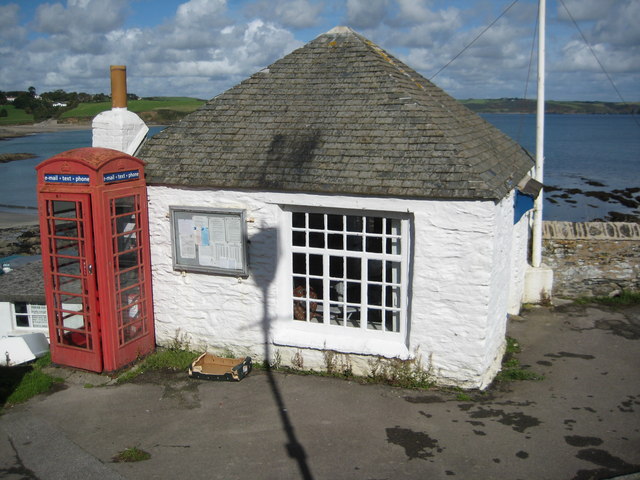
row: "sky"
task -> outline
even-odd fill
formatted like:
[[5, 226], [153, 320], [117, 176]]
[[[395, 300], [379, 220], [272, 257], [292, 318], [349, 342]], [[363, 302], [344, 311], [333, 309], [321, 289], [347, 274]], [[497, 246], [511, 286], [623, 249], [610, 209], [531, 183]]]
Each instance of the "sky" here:
[[[64, 1], [0, 0], [0, 91], [25, 90], [32, 85], [38, 93], [62, 89], [68, 92], [110, 93], [109, 65], [127, 65], [128, 92], [143, 96], [187, 96], [210, 99], [337, 25], [347, 25], [401, 60], [457, 99], [476, 98], [536, 98], [536, 66], [534, 41], [538, 0], [107, 0], [68, 0]], [[551, 100], [640, 101], [640, 0], [547, 0], [546, 99]], [[478, 35], [495, 20], [495, 24], [477, 39]]]

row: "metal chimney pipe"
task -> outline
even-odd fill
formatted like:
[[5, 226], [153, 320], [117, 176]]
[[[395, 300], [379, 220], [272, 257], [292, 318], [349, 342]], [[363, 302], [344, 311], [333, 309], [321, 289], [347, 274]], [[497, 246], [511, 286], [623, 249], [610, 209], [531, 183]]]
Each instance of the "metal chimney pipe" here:
[[112, 108], [127, 108], [127, 98], [126, 75], [126, 66], [122, 65], [110, 65], [111, 79]]

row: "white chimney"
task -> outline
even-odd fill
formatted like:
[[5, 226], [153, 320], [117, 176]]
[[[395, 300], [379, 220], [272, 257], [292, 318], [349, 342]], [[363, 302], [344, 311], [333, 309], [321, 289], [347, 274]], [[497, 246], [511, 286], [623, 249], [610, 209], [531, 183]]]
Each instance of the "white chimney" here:
[[92, 146], [109, 148], [121, 151], [133, 155], [144, 140], [149, 129], [139, 116], [127, 110], [126, 66], [111, 66], [112, 109], [98, 114], [92, 121]]

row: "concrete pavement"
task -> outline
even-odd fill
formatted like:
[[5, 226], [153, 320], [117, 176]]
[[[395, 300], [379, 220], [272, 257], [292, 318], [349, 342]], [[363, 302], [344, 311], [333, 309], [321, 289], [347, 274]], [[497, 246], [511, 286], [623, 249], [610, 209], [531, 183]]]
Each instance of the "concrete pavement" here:
[[[65, 390], [37, 397], [0, 417], [0, 478], [13, 479], [99, 478], [104, 479], [299, 479], [523, 479], [575, 480], [618, 478], [640, 480], [640, 306], [620, 310], [570, 305], [553, 308], [535, 308], [510, 321], [509, 334], [521, 343], [520, 362], [546, 378], [540, 381], [513, 382], [484, 392], [470, 392], [471, 401], [455, 392], [407, 390], [320, 377], [254, 372], [237, 384], [190, 380], [183, 374], [152, 374], [126, 385], [85, 387], [105, 382], [108, 378], [60, 368], [57, 374], [69, 375]], [[113, 463], [112, 456], [133, 445], [151, 453], [151, 459], [136, 463]]]

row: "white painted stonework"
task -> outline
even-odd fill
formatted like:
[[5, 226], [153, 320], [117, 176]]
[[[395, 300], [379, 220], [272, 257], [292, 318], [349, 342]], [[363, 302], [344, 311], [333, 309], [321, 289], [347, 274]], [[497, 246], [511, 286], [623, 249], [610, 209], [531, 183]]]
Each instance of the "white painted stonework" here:
[[148, 133], [149, 129], [139, 116], [125, 108], [115, 108], [103, 112], [94, 117], [92, 125], [92, 146], [112, 149], [124, 152], [130, 155], [134, 154]]
[[[521, 245], [514, 246], [514, 239], [522, 240], [527, 230], [520, 224], [513, 226], [513, 198], [511, 194], [497, 204], [491, 201], [441, 201], [216, 190], [200, 190], [150, 186], [148, 190], [156, 334], [158, 344], [169, 344], [176, 338], [188, 341], [191, 347], [214, 352], [231, 351], [235, 355], [250, 355], [257, 360], [264, 359], [267, 343], [271, 357], [278, 355], [284, 365], [303, 358], [305, 368], [322, 369], [325, 365], [323, 349], [347, 354], [355, 372], [367, 374], [370, 362], [380, 356], [388, 358], [418, 358], [440, 383], [472, 388], [485, 388], [498, 370], [503, 352], [507, 312], [520, 292], [511, 293], [510, 286], [524, 268], [513, 269], [523, 261], [513, 257], [527, 252]], [[288, 249], [289, 219], [286, 206], [311, 207], [357, 211], [397, 212], [409, 216], [408, 327], [404, 334], [373, 332], [292, 320], [291, 254]], [[246, 209], [250, 275], [246, 278], [173, 271], [169, 206]]]

